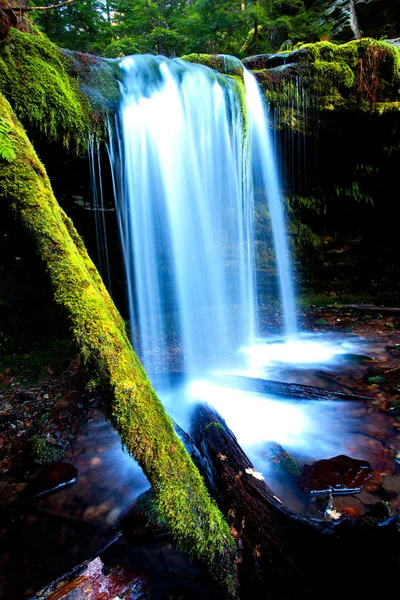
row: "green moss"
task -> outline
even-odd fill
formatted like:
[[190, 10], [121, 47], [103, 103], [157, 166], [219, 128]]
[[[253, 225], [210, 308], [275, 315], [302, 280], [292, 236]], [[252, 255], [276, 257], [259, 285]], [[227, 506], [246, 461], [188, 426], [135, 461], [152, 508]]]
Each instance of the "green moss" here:
[[77, 52], [73, 52], [64, 50], [63, 52], [67, 60], [68, 73], [72, 78], [78, 82], [80, 89], [88, 99], [93, 110], [96, 123], [102, 123], [109, 112], [116, 109], [120, 99], [120, 88], [118, 82], [121, 76], [118, 60], [105, 59], [98, 56]]
[[320, 110], [332, 111], [336, 109], [369, 112], [376, 109], [380, 113], [387, 111], [392, 112], [397, 111], [397, 104], [400, 100], [400, 49], [386, 42], [366, 38], [338, 45], [326, 41], [310, 44], [303, 44], [293, 53], [277, 53], [275, 57], [282, 55], [282, 62], [296, 64], [268, 73], [263, 72], [257, 76], [266, 91], [267, 100], [274, 106], [282, 107], [277, 126], [288, 126], [293, 129], [301, 131], [301, 124], [292, 118], [292, 123], [284, 113], [285, 106], [289, 106], [288, 114], [294, 115], [293, 105], [299, 106], [301, 99], [296, 93], [299, 78], [313, 100], [318, 101]]
[[361, 100], [376, 102], [380, 96], [398, 96], [398, 87], [400, 79], [400, 50], [392, 45], [382, 41], [378, 41], [368, 38], [356, 40], [341, 45], [337, 45], [327, 42], [321, 42], [314, 44], [307, 44], [300, 47], [307, 52], [299, 55], [300, 62], [310, 67], [310, 82], [315, 92], [320, 94], [329, 93], [332, 87], [341, 88], [346, 88]]
[[87, 146], [87, 137], [94, 127], [91, 107], [86, 97], [79, 91], [78, 84], [67, 72], [68, 65], [65, 57], [59, 48], [49, 41], [45, 36], [28, 34], [12, 29], [7, 38], [0, 46], [0, 90], [11, 104], [17, 116], [28, 131], [43, 133], [48, 140], [57, 140], [76, 149]]
[[191, 53], [193, 54], [181, 56], [182, 60], [193, 63], [204, 65], [222, 74], [232, 75], [236, 76], [243, 77], [243, 65], [240, 60], [234, 57], [226, 55], [219, 55], [199, 54]]
[[8, 162], [12, 162], [15, 158], [15, 152], [13, 146], [13, 141], [11, 131], [11, 129], [6, 121], [0, 116], [0, 158]]
[[394, 399], [392, 406], [393, 410], [397, 412], [398, 413], [400, 413], [400, 397], [398, 397]]
[[288, 454], [280, 444], [273, 442], [271, 442], [268, 446], [266, 453], [263, 456], [270, 464], [275, 470], [285, 473], [293, 478], [297, 478], [300, 476], [301, 472], [297, 464], [293, 458]]
[[60, 449], [54, 442], [51, 438], [36, 435], [31, 438], [31, 446], [34, 462], [44, 465], [57, 460], [61, 457], [62, 453], [61, 454]]
[[236, 75], [227, 75], [230, 80], [234, 82], [235, 91], [239, 98], [242, 119], [243, 125], [244, 139], [247, 139], [248, 133], [248, 118], [247, 114], [246, 93], [245, 85], [242, 76]]
[[217, 422], [210, 422], [205, 428], [205, 430], [207, 430], [212, 427], [214, 427], [218, 429], [224, 429], [223, 425], [221, 423]]
[[227, 524], [208, 492], [200, 475], [174, 431], [173, 425], [151, 386], [145, 372], [129, 342], [123, 321], [117, 310], [70, 219], [64, 213], [54, 198], [48, 178], [23, 129], [14, 116], [8, 103], [0, 94], [0, 113], [14, 135], [16, 159], [11, 163], [0, 164], [0, 198], [12, 208], [33, 240], [50, 276], [56, 301], [68, 316], [72, 333], [87, 366], [98, 374], [108, 403], [108, 415], [120, 435], [123, 444], [139, 463], [153, 487], [158, 510], [169, 526], [180, 547], [207, 563], [229, 598], [234, 595], [235, 565], [235, 545]]
[[192, 54], [181, 56], [182, 60], [189, 62], [203, 65], [213, 69], [221, 73], [225, 73], [225, 68], [224, 61], [222, 56], [216, 55], [200, 54], [192, 53]]
[[331, 93], [332, 89], [336, 88], [340, 89], [350, 89], [353, 87], [355, 77], [353, 72], [349, 66], [344, 62], [330, 62], [321, 60], [317, 60], [309, 66], [309, 72], [310, 84], [309, 88], [311, 92], [319, 96], [324, 96]]

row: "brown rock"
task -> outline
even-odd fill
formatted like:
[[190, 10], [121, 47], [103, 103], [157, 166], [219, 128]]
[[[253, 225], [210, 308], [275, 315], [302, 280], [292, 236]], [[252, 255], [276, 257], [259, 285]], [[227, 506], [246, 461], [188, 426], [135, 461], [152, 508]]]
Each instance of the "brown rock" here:
[[306, 492], [317, 493], [325, 493], [330, 491], [333, 493], [340, 493], [357, 492], [362, 488], [367, 480], [371, 477], [373, 472], [371, 466], [368, 462], [354, 459], [344, 455], [340, 455], [330, 459], [326, 459], [314, 462], [310, 465], [304, 465], [301, 476], [298, 482], [299, 486]]
[[336, 496], [333, 498], [332, 505], [333, 510], [334, 510], [351, 518], [355, 518], [360, 516], [365, 513], [365, 509], [363, 505], [359, 499], [354, 497], [350, 495], [342, 495], [340, 496]]

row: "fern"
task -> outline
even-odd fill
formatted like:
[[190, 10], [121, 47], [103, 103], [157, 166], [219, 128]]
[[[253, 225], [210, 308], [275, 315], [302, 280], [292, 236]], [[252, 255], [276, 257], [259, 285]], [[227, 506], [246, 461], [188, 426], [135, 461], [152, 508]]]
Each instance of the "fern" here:
[[16, 155], [14, 150], [12, 146], [12, 139], [10, 139], [10, 128], [7, 122], [0, 116], [0, 158], [7, 162], [11, 162], [15, 159]]

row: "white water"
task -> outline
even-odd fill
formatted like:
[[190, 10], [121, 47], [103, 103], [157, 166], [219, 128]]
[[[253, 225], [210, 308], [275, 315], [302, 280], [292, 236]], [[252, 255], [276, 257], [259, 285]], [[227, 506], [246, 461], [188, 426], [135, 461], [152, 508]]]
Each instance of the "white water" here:
[[[240, 347], [254, 341], [257, 310], [255, 302], [252, 180], [248, 171], [248, 147], [243, 135], [244, 127], [236, 82], [199, 65], [189, 65], [183, 61], [150, 56], [134, 56], [122, 60], [123, 82], [120, 116], [123, 184], [115, 185], [121, 192], [117, 204], [127, 276], [131, 319], [135, 326], [134, 337], [140, 339], [140, 355], [150, 375], [160, 368], [168, 370], [168, 337], [183, 349], [186, 371], [192, 373], [213, 362], [223, 361]], [[114, 154], [114, 179], [120, 177], [115, 172], [119, 167]]]

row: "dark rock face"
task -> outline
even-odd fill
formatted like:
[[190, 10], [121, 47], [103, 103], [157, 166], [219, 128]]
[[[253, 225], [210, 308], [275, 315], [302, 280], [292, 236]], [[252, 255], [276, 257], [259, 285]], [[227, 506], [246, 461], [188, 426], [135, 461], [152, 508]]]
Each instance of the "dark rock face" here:
[[[389, 38], [394, 38], [398, 36], [400, 21], [400, 7], [399, 3], [392, 0], [354, 0], [354, 8], [356, 17], [362, 37], [374, 37], [378, 39], [385, 36]], [[346, 41], [354, 39], [354, 23], [352, 23], [351, 4], [349, 0], [335, 0], [326, 12], [323, 21], [327, 22], [334, 21], [333, 37], [336, 39]]]
[[314, 462], [310, 465], [304, 465], [301, 476], [298, 482], [303, 491], [318, 494], [329, 492], [338, 494], [342, 493], [355, 493], [360, 490], [372, 475], [373, 471], [370, 464], [368, 462], [350, 458], [344, 455], [340, 455], [329, 459], [322, 460]]
[[71, 464], [61, 461], [51, 464], [46, 468], [38, 473], [30, 482], [26, 491], [27, 495], [31, 497], [35, 497], [49, 492], [72, 483], [76, 481], [78, 473], [77, 469]]
[[271, 54], [261, 54], [244, 58], [242, 61], [246, 68], [251, 70], [264, 69], [268, 69], [285, 66], [286, 65], [299, 62], [302, 56], [304, 56], [308, 53], [306, 49], [293, 50], [295, 51], [282, 52]]

